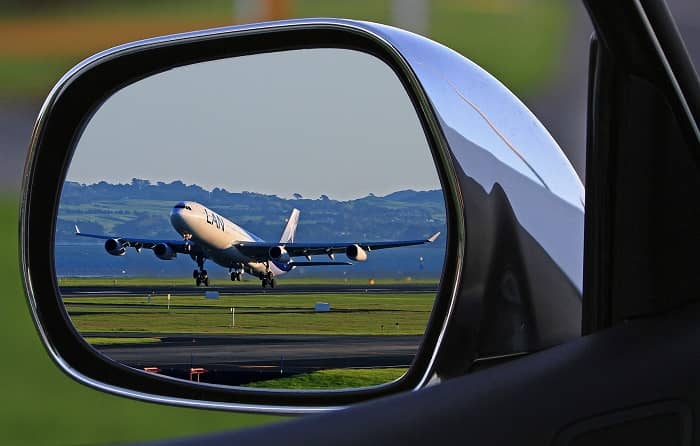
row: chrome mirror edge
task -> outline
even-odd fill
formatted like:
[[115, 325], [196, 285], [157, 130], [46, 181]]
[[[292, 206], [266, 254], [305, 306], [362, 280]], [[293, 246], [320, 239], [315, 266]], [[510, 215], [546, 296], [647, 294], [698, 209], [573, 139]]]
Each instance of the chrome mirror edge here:
[[[28, 239], [28, 207], [31, 196], [31, 181], [35, 173], [36, 156], [47, 121], [53, 110], [56, 101], [67, 87], [85, 70], [126, 53], [148, 49], [156, 46], [176, 44], [184, 40], [219, 37], [238, 33], [274, 31], [281, 27], [287, 29], [291, 27], [312, 28], [335, 28], [345, 31], [360, 32], [393, 53], [397, 60], [403, 60], [401, 54], [386, 40], [351, 21], [341, 20], [302, 20], [279, 23], [261, 24], [239, 27], [231, 27], [156, 38], [119, 46], [99, 53], [85, 60], [67, 72], [52, 90], [43, 105], [36, 122], [35, 129], [30, 145], [30, 154], [25, 170], [25, 183], [23, 187], [20, 224], [20, 241], [22, 256], [22, 268], [25, 284], [25, 292], [40, 336], [52, 359], [63, 371], [74, 379], [91, 387], [115, 394], [148, 401], [181, 405], [191, 407], [197, 407], [266, 413], [313, 413], [321, 411], [336, 410], [347, 406], [279, 405], [237, 403], [195, 400], [144, 393], [98, 381], [82, 373], [70, 365], [55, 348], [49, 334], [45, 330], [41, 317], [37, 311], [35, 290], [32, 285], [31, 268], [25, 256], [26, 250], [25, 245]], [[449, 316], [444, 319], [436, 347], [432, 349], [430, 363], [413, 390], [421, 389], [433, 375], [433, 368], [439, 345], [443, 340]], [[454, 307], [457, 294], [457, 282], [450, 289], [450, 311]], [[443, 160], [449, 160], [448, 149], [443, 149]], [[421, 99], [422, 107], [430, 107], [429, 101]], [[454, 177], [451, 181], [456, 184]]]

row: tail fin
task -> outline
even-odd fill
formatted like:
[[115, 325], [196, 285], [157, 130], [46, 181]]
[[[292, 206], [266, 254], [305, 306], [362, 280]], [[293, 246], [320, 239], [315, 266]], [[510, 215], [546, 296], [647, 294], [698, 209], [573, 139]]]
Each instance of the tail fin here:
[[294, 241], [294, 237], [298, 222], [299, 218], [300, 211], [298, 209], [294, 208], [288, 219], [280, 239], [280, 243], [290, 243]]

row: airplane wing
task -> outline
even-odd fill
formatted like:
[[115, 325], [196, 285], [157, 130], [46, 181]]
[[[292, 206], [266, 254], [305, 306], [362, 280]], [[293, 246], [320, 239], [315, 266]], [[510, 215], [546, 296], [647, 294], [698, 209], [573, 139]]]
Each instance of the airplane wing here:
[[241, 253], [256, 261], [262, 261], [272, 260], [269, 255], [270, 249], [274, 247], [283, 247], [290, 257], [299, 257], [303, 256], [309, 258], [313, 255], [327, 255], [331, 258], [333, 254], [346, 253], [348, 248], [354, 246], [358, 246], [368, 252], [383, 249], [408, 246], [419, 245], [427, 243], [432, 243], [440, 235], [439, 231], [427, 239], [369, 242], [308, 243], [252, 242], [238, 242], [235, 245]]
[[199, 247], [193, 241], [176, 240], [137, 238], [110, 235], [92, 234], [81, 232], [76, 224], [75, 229], [75, 235], [85, 237], [104, 240], [116, 240], [123, 248], [132, 247], [139, 251], [142, 249], [152, 249], [158, 245], [167, 245], [176, 253], [186, 254], [203, 255]]

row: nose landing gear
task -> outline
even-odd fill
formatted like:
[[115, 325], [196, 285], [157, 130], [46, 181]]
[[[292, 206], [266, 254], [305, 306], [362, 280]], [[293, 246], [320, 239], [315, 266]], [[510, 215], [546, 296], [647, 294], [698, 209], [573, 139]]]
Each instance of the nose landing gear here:
[[204, 258], [200, 256], [196, 258], [198, 269], [193, 270], [193, 277], [195, 280], [196, 286], [204, 285], [205, 287], [209, 287], [209, 280], [207, 270], [204, 269]]
[[200, 270], [194, 270], [193, 273], [193, 278], [195, 279], [196, 285], [197, 286], [203, 285], [206, 287], [210, 286], [209, 285], [209, 281], [208, 274], [207, 270], [204, 269]]

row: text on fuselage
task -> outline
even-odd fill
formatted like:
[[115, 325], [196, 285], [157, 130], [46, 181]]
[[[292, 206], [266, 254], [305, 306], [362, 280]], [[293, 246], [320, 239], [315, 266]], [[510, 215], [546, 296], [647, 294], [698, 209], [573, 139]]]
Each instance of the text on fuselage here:
[[216, 214], [212, 212], [210, 212], [205, 209], [204, 210], [206, 217], [206, 222], [211, 225], [215, 226], [219, 230], [223, 231], [225, 230], [223, 218]]

